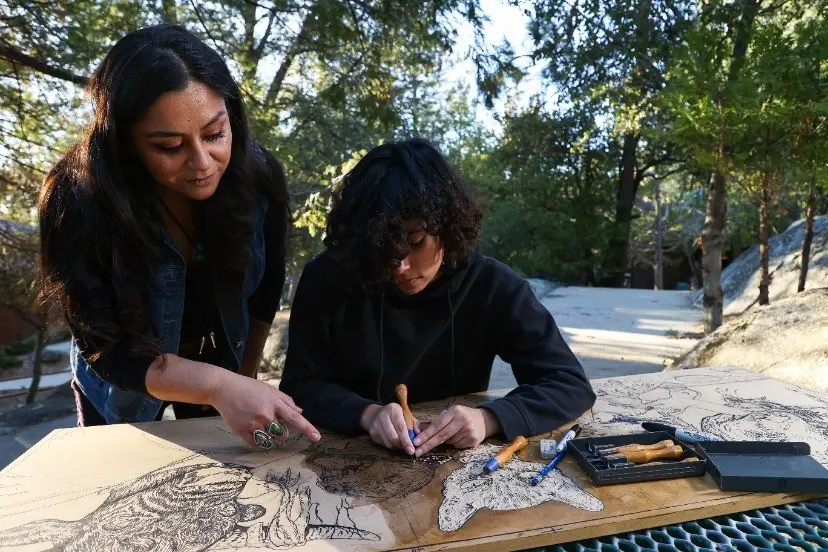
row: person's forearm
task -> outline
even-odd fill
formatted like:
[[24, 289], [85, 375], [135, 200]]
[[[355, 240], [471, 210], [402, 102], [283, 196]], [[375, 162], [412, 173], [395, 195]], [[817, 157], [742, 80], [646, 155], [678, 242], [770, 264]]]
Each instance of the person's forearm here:
[[498, 434], [502, 432], [502, 426], [498, 418], [493, 411], [484, 408], [479, 408], [478, 410], [481, 414], [483, 419], [485, 431], [485, 435], [487, 438]]
[[368, 405], [363, 409], [359, 419], [359, 423], [358, 424], [359, 428], [366, 432], [369, 431], [370, 425], [373, 418], [377, 410], [381, 409], [383, 407], [381, 405], [374, 403]]
[[271, 329], [271, 325], [250, 316], [250, 323], [247, 342], [244, 355], [240, 369], [240, 374], [249, 377], [256, 378], [262, 359], [264, 348]]
[[217, 366], [185, 359], [176, 355], [166, 354], [166, 365], [161, 368], [161, 357], [157, 358], [151, 365], [146, 376], [146, 390], [153, 396], [164, 401], [208, 405], [212, 405], [216, 390], [222, 386], [222, 381], [227, 377], [234, 375], [230, 372]]

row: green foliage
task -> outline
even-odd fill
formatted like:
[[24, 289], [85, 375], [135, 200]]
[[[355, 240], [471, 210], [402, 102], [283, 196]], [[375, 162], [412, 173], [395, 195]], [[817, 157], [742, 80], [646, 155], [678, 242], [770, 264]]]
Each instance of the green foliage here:
[[36, 345], [36, 338], [28, 338], [28, 339], [16, 341], [8, 344], [0, 349], [0, 354], [15, 356], [17, 356], [33, 352]]
[[[758, 205], [759, 199], [755, 184], [741, 185], [737, 182], [730, 190], [730, 196], [728, 202], [728, 214], [725, 229], [725, 237], [728, 248], [736, 255], [754, 245], [758, 241], [759, 217]], [[774, 234], [783, 232], [790, 224], [804, 217], [805, 189], [801, 181], [782, 183], [773, 199], [773, 207], [770, 211], [770, 225]]]
[[[485, 44], [479, 0], [369, 0], [226, 0], [193, 3], [185, 0], [77, 1], [0, 0], [0, 207], [0, 218], [34, 225], [37, 190], [50, 166], [77, 136], [90, 113], [80, 86], [116, 39], [135, 28], [164, 21], [180, 23], [207, 41], [226, 58], [246, 98], [253, 136], [283, 162], [288, 178], [294, 223], [289, 242], [289, 274], [296, 276], [305, 262], [320, 251], [331, 193], [341, 178], [370, 148], [387, 140], [421, 136], [435, 143], [476, 187], [486, 211], [480, 248], [528, 275], [588, 285], [617, 270], [608, 249], [624, 230], [621, 180], [631, 174], [635, 195], [630, 232], [632, 261], [650, 262], [654, 250], [653, 177], [661, 177], [665, 249], [689, 257], [695, 250], [704, 213], [705, 190], [711, 170], [728, 175], [728, 218], [725, 231], [729, 246], [735, 253], [756, 242], [758, 183], [762, 175], [773, 175], [772, 224], [779, 231], [801, 214], [801, 206], [812, 185], [828, 190], [828, 30], [826, 0], [760, 1], [739, 68], [731, 64], [747, 0], [696, 2], [688, 0], [538, 0], [521, 4], [528, 15], [533, 61], [542, 66], [546, 90], [527, 107], [508, 111], [501, 136], [490, 134], [475, 117], [474, 91], [468, 85], [447, 89], [445, 55], [455, 47], [458, 20], [470, 21], [476, 34], [471, 56], [477, 67], [477, 92], [486, 103], [523, 77], [510, 44]], [[30, 306], [35, 245], [0, 232], [2, 301], [21, 308]], [[624, 144], [633, 144], [633, 155], [624, 157]]]
[[730, 177], [727, 223], [725, 229], [728, 245], [736, 254], [756, 242], [759, 228], [759, 183], [765, 174], [771, 183], [771, 227], [778, 232], [800, 216], [808, 183], [814, 179], [824, 180], [828, 113], [825, 108], [828, 86], [824, 76], [828, 56], [825, 17], [803, 7], [803, 3], [791, 2], [760, 12], [753, 26], [743, 65], [738, 73], [733, 73], [729, 62], [734, 43], [734, 19], [738, 14], [732, 6], [712, 4], [685, 36], [688, 46], [677, 52], [667, 75], [667, 85], [660, 97], [661, 108], [669, 113], [672, 123], [669, 129], [674, 140], [693, 154], [690, 162], [696, 170], [721, 170]]
[[509, 264], [525, 276], [536, 276], [569, 283], [593, 283], [597, 279], [611, 226], [613, 208], [612, 155], [611, 142], [596, 128], [594, 119], [581, 113], [548, 113], [536, 106], [532, 110], [507, 118], [503, 139], [489, 161], [496, 169], [497, 177], [488, 182], [485, 197], [487, 213], [481, 240], [482, 250]]
[[17, 368], [21, 366], [23, 361], [20, 358], [3, 354], [0, 354], [0, 370], [5, 369]]
[[[291, 272], [296, 273], [310, 256], [318, 252], [331, 183], [356, 155], [395, 135], [406, 121], [419, 111], [422, 98], [412, 95], [414, 81], [426, 81], [431, 104], [444, 105], [431, 88], [440, 76], [442, 56], [452, 49], [456, 35], [454, 18], [464, 19], [477, 28], [483, 21], [476, 11], [477, 0], [380, 1], [302, 0], [190, 2], [183, 0], [144, 0], [137, 2], [88, 0], [50, 2], [47, 9], [37, 0], [2, 0], [4, 17], [0, 20], [0, 45], [28, 58], [0, 54], [0, 217], [33, 224], [35, 203], [40, 182], [66, 145], [75, 140], [89, 113], [79, 85], [88, 76], [115, 40], [137, 27], [164, 22], [177, 22], [201, 37], [224, 57], [239, 82], [247, 104], [254, 138], [272, 151], [285, 165], [296, 224], [290, 239]], [[433, 121], [448, 119], [431, 113]]]
[[[659, 182], [659, 197], [662, 231], [662, 248], [666, 263], [684, 258], [691, 258], [699, 246], [699, 238], [705, 216], [704, 196], [694, 181], [683, 174], [675, 174]], [[631, 229], [632, 263], [653, 265], [655, 261], [656, 238], [655, 179], [649, 179], [644, 184]]]

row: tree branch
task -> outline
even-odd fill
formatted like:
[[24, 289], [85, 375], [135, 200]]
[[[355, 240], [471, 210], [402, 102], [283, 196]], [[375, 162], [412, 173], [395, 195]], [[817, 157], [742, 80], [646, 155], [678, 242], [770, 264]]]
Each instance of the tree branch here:
[[32, 171], [40, 174], [44, 176], [47, 174], [45, 171], [33, 165], [21, 161], [13, 156], [8, 155], [0, 152], [0, 156], [6, 158], [15, 163]]
[[41, 147], [50, 151], [54, 153], [60, 153], [61, 150], [49, 145], [41, 143], [19, 135], [1, 126], [0, 125], [0, 130], [7, 136], [33, 145]]
[[14, 64], [20, 64], [50, 76], [84, 86], [88, 81], [88, 77], [75, 74], [69, 71], [52, 66], [46, 61], [34, 57], [24, 53], [3, 42], [0, 42], [0, 57], [9, 61]]
[[303, 20], [300, 30], [293, 42], [286, 52], [282, 63], [274, 77], [269, 87], [263, 104], [268, 107], [272, 105], [278, 95], [288, 71], [292, 64], [295, 57], [302, 51], [301, 46], [302, 42], [306, 41], [307, 26], [311, 20], [316, 10], [316, 6], [313, 6], [308, 12]]
[[271, 9], [270, 13], [267, 27], [258, 46], [255, 49], [257, 63], [261, 59], [266, 45], [269, 39], [272, 29], [273, 24], [276, 18], [276, 11]]
[[645, 161], [644, 165], [636, 169], [636, 175], [642, 175], [641, 178], [645, 177], [645, 172], [649, 169], [665, 163], [676, 161], [673, 158], [673, 151], [669, 148], [661, 157], [657, 158], [650, 158]]

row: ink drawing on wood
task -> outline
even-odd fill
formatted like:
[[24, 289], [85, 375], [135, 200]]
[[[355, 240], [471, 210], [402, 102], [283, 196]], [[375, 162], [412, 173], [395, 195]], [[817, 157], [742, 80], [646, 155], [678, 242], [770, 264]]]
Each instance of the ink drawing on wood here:
[[[535, 443], [492, 474], [483, 474], [481, 467], [502, 445], [488, 443], [468, 452], [442, 448], [418, 460], [380, 448], [366, 439], [327, 435], [316, 445], [294, 435], [279, 447], [265, 452], [247, 448], [217, 417], [177, 422], [57, 430], [0, 473], [0, 547], [4, 550], [109, 550], [368, 550], [471, 548], [496, 541], [502, 549], [526, 548], [647, 526], [655, 512], [675, 520], [699, 519], [714, 509], [733, 511], [798, 499], [794, 497], [718, 492], [709, 476], [596, 488], [572, 460], [566, 459], [535, 488], [528, 483], [543, 466]], [[799, 440], [811, 443], [813, 457], [828, 464], [828, 398], [750, 372], [698, 369], [691, 372], [664, 373], [594, 381], [599, 403], [581, 419], [583, 436], [641, 432], [641, 421], [659, 421], [732, 439]], [[413, 406], [419, 418], [427, 423], [452, 401]], [[461, 404], [478, 405], [485, 397], [459, 397]]]

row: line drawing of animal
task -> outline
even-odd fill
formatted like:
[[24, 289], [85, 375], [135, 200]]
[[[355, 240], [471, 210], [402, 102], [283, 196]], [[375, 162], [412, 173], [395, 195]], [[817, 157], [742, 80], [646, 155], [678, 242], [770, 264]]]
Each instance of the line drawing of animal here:
[[322, 448], [307, 457], [305, 461], [307, 465], [319, 471], [318, 486], [330, 493], [359, 498], [372, 498], [377, 499], [402, 498], [427, 486], [434, 478], [437, 468], [442, 464], [450, 460], [451, 456], [425, 455], [414, 462], [408, 457], [377, 450], [374, 445], [368, 447]]
[[283, 473], [269, 471], [263, 481], [252, 477], [253, 468], [236, 464], [215, 462], [181, 465], [177, 462], [129, 481], [104, 489], [109, 494], [98, 507], [77, 521], [42, 519], [0, 531], [0, 548], [47, 543], [60, 552], [123, 551], [158, 551], [195, 552], [244, 548], [286, 549], [301, 546], [312, 540], [342, 540], [379, 541], [381, 536], [357, 527], [350, 513], [351, 507], [346, 497], [340, 497], [333, 519], [321, 515], [319, 505], [312, 500], [311, 485], [289, 469]]
[[242, 505], [235, 500], [249, 479], [249, 469], [237, 466], [205, 463], [160, 469], [123, 484], [112, 486], [105, 501], [93, 511], [77, 521], [67, 521], [52, 519], [39, 520], [0, 532], [0, 545], [4, 547], [16, 545], [50, 542], [55, 549], [67, 552], [82, 552], [96, 550], [126, 551], [177, 550], [184, 552], [205, 550], [223, 537], [241, 522], [250, 521], [264, 514], [265, 509], [258, 505]]
[[485, 444], [474, 449], [461, 453], [458, 460], [464, 465], [450, 474], [443, 482], [443, 499], [438, 512], [438, 524], [441, 531], [450, 532], [460, 529], [480, 510], [506, 511], [531, 507], [552, 501], [559, 501], [581, 510], [595, 512], [603, 510], [603, 502], [579, 487], [573, 480], [558, 470], [553, 470], [538, 486], [532, 487], [529, 481], [544, 467], [542, 463], [525, 461], [517, 457], [490, 474], [482, 474], [482, 466], [501, 448], [495, 445]]
[[233, 532], [209, 548], [210, 551], [223, 551], [246, 548], [286, 549], [304, 545], [313, 540], [344, 540], [381, 541], [380, 536], [370, 531], [358, 528], [351, 516], [351, 506], [346, 497], [340, 497], [335, 510], [335, 516], [332, 520], [323, 513], [320, 503], [313, 501], [311, 485], [303, 480], [301, 472], [294, 474], [289, 467], [285, 472], [269, 471], [264, 481], [250, 482], [257, 488], [258, 494], [244, 493], [250, 495], [246, 500], [269, 505], [268, 512], [269, 522], [258, 519], [248, 527], [237, 526]]

